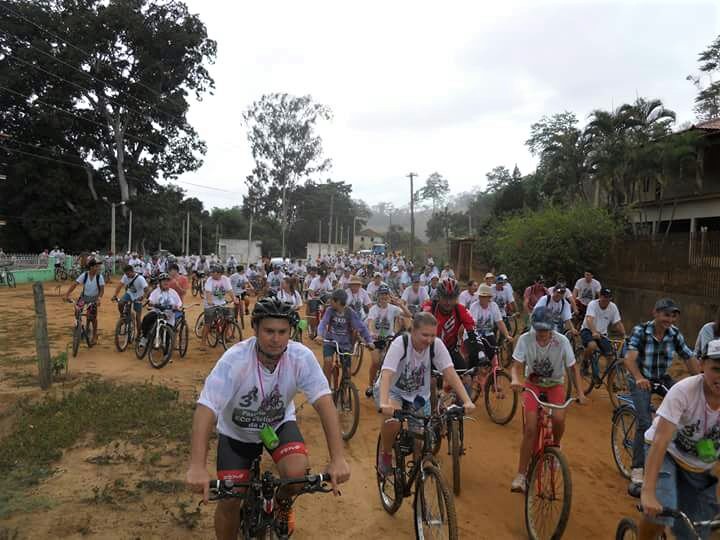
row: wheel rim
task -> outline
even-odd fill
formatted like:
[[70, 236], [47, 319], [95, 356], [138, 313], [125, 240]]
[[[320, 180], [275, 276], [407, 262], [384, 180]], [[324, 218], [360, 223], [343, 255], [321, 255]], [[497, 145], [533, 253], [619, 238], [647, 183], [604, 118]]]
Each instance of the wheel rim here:
[[556, 533], [560, 525], [565, 503], [565, 493], [564, 472], [560, 461], [553, 452], [545, 452], [539, 458], [533, 469], [527, 488], [526, 503], [528, 510], [528, 522], [529, 532], [532, 538], [541, 539], [547, 539], [556, 538]]
[[418, 537], [422, 539], [429, 538], [448, 538], [447, 519], [447, 511], [445, 499], [440, 484], [440, 478], [432, 474], [428, 474], [424, 479], [415, 499], [416, 504], [415, 515], [417, 527]]
[[625, 367], [619, 364], [611, 371], [608, 377], [608, 381], [607, 383], [609, 396], [614, 406], [618, 406], [618, 401], [617, 394], [629, 394], [630, 392], [628, 376], [628, 372]]
[[354, 407], [357, 405], [353, 403], [353, 397], [350, 385], [341, 385], [337, 393], [336, 400], [336, 406], [338, 413], [341, 429], [343, 436], [347, 436], [352, 430], [354, 422]]
[[517, 397], [512, 389], [509, 377], [503, 372], [498, 372], [494, 377], [490, 375], [486, 387], [485, 396], [488, 414], [493, 421], [503, 424], [509, 422], [514, 415]]
[[392, 457], [393, 468], [390, 473], [384, 478], [377, 469], [381, 450], [381, 442], [379, 436], [376, 451], [376, 475], [381, 502], [384, 508], [388, 511], [396, 507], [397, 501], [396, 478], [396, 471], [394, 466], [395, 462], [395, 453], [393, 448]]
[[633, 447], [636, 429], [636, 417], [632, 410], [624, 409], [617, 414], [613, 423], [612, 430], [612, 446], [613, 456], [620, 472], [624, 477], [629, 478], [631, 473], [633, 453]]
[[118, 330], [116, 334], [116, 343], [117, 347], [120, 351], [124, 351], [127, 347], [129, 343], [130, 337], [131, 332], [129, 323], [123, 321], [122, 320], [118, 326]]

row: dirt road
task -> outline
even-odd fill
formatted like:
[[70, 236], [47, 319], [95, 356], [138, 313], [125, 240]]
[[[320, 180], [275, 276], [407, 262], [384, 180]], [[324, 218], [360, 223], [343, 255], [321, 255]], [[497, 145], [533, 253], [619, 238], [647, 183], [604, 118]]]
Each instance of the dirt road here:
[[[168, 447], [162, 455], [148, 458], [146, 450], [128, 443], [96, 449], [86, 441], [65, 452], [56, 473], [36, 490], [48, 501], [43, 508], [0, 521], [0, 526], [19, 532], [18, 538], [212, 538], [212, 508], [203, 507], [196, 513], [197, 497], [184, 493], [141, 493], [128, 489], [152, 473], [157, 478], [182, 481], [186, 465], [185, 457]], [[519, 413], [508, 426], [494, 426], [482, 408], [475, 414], [477, 421], [466, 423], [467, 452], [462, 466], [463, 493], [455, 500], [462, 538], [485, 539], [526, 538], [522, 496], [510, 492], [509, 485], [516, 470], [521, 424]], [[571, 408], [563, 448], [572, 469], [573, 499], [571, 515], [565, 538], [611, 538], [620, 517], [635, 514], [634, 501], [625, 494], [626, 483], [615, 469], [609, 446], [611, 405], [604, 391], [593, 392], [590, 406]], [[328, 495], [305, 496], [298, 501], [297, 539], [376, 538], [413, 538], [412, 510], [409, 499], [395, 516], [389, 516], [381, 509], [374, 477], [374, 459], [379, 421], [370, 401], [364, 398], [359, 431], [346, 448], [353, 475], [338, 499]], [[178, 359], [161, 370], [156, 370], [130, 352], [116, 353], [111, 336], [118, 313], [107, 295], [100, 311], [100, 343], [90, 351], [83, 345], [77, 358], [70, 360], [71, 374], [96, 374], [118, 381], [152, 381], [179, 389], [183, 399], [192, 400], [202, 388], [203, 380], [220, 355], [220, 350], [199, 346], [199, 341], [192, 335], [187, 359]], [[32, 294], [29, 286], [21, 286], [14, 290], [0, 289], [0, 353], [8, 358], [34, 356], [32, 333]], [[45, 286], [53, 351], [64, 350], [70, 338], [72, 307], [62, 302], [53, 283]], [[39, 396], [32, 380], [7, 372], [0, 376], [0, 436], [9, 426], [8, 416], [14, 402]], [[323, 432], [311, 406], [304, 406], [298, 415], [301, 428], [310, 448], [313, 467], [322, 468], [326, 458]], [[93, 487], [109, 489], [111, 503], [81, 501], [93, 496]], [[189, 309], [189, 320], [193, 323], [201, 308], [194, 306]], [[363, 391], [367, 375], [364, 368], [356, 382]], [[443, 470], [449, 474], [448, 462], [444, 459]], [[194, 521], [195, 529], [187, 530], [188, 523]]]

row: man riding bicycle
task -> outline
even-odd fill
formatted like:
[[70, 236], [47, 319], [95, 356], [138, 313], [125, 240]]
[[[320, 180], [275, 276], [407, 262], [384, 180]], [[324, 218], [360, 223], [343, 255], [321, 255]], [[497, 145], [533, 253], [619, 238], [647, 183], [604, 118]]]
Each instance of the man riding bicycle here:
[[534, 311], [544, 307], [550, 315], [554, 322], [554, 330], [560, 333], [570, 332], [574, 336], [579, 334], [572, 324], [572, 318], [571, 303], [567, 300], [566, 295], [567, 290], [563, 282], [558, 282], [552, 289], [550, 293], [538, 300], [535, 306]]
[[[532, 331], [522, 334], [518, 339], [513, 355], [513, 361], [511, 369], [512, 386], [516, 391], [527, 387], [538, 395], [544, 393], [551, 404], [563, 404], [566, 395], [564, 380], [566, 369], [572, 368], [573, 375], [579, 402], [583, 405], [587, 400], [582, 389], [580, 374], [570, 342], [565, 336], [554, 330], [555, 322], [552, 314], [546, 307], [536, 307], [531, 316]], [[530, 393], [523, 392], [524, 426], [517, 473], [511, 484], [511, 491], [523, 493], [527, 489], [526, 473], [531, 457], [534, 443], [537, 437], [537, 427], [538, 403]], [[553, 412], [553, 436], [555, 444], [560, 444], [565, 428], [565, 409], [558, 409]], [[525, 383], [520, 382], [520, 373], [524, 367]]]
[[422, 309], [421, 308], [429, 299], [426, 288], [420, 286], [420, 275], [414, 274], [411, 279], [412, 281], [410, 287], [405, 288], [402, 294], [401, 299], [405, 306], [409, 311], [413, 315]]
[[599, 348], [602, 355], [606, 358], [610, 358], [612, 354], [612, 345], [608, 337], [608, 332], [610, 328], [624, 336], [625, 332], [618, 307], [612, 300], [612, 291], [607, 288], [601, 288], [599, 299], [591, 301], [587, 307], [580, 334], [584, 349], [583, 356], [585, 361], [589, 361], [595, 352]]
[[484, 338], [483, 345], [486, 360], [489, 362], [492, 358], [494, 351], [497, 346], [496, 329], [500, 331], [500, 333], [509, 343], [513, 343], [513, 339], [509, 332], [497, 304], [492, 300], [493, 294], [490, 286], [483, 284], [478, 289], [478, 300], [471, 305], [469, 310], [476, 323], [476, 332], [478, 336]]
[[140, 327], [140, 344], [144, 347], [147, 342], [153, 326], [157, 320], [159, 312], [163, 312], [166, 316], [169, 324], [175, 325], [176, 313], [182, 306], [182, 300], [176, 291], [170, 287], [170, 276], [166, 273], [161, 273], [158, 277], [158, 286], [151, 293], [148, 300], [151, 309], [143, 319]]
[[[664, 508], [683, 511], [692, 522], [712, 520], [720, 510], [717, 500], [717, 488], [718, 478], [712, 473], [718, 461], [718, 451], [720, 447], [720, 339], [709, 342], [702, 360], [702, 373], [688, 377], [672, 386], [659, 408], [651, 426], [644, 434], [646, 456], [644, 482], [641, 492], [641, 503], [645, 516], [640, 526], [640, 539], [653, 540], [660, 537], [666, 526], [671, 526], [676, 537], [681, 540], [697, 537], [675, 520], [655, 517]], [[705, 527], [701, 527], [700, 533], [703, 539], [709, 537], [710, 531]]]
[[629, 383], [630, 390], [637, 417], [629, 491], [631, 495], [638, 497], [643, 481], [645, 455], [644, 450], [644, 434], [651, 424], [651, 380], [669, 379], [668, 371], [675, 353], [684, 359], [691, 375], [699, 374], [699, 364], [693, 352], [687, 345], [683, 335], [675, 325], [680, 312], [679, 306], [670, 298], [662, 298], [655, 303], [654, 319], [634, 327], [628, 342], [628, 351], [625, 358], [624, 364], [630, 374]]
[[97, 311], [99, 308], [104, 291], [104, 279], [100, 272], [98, 262], [91, 258], [86, 262], [87, 270], [81, 274], [70, 286], [65, 296], [66, 301], [70, 301], [70, 296], [79, 283], [82, 285], [82, 290], [79, 300], [87, 306], [88, 312], [88, 321], [93, 329], [92, 345], [97, 344], [98, 332], [98, 324]]
[[[251, 322], [256, 335], [238, 344], [224, 353], [206, 380], [194, 415], [190, 466], [186, 478], [193, 491], [204, 494], [204, 500], [208, 499], [209, 476], [206, 465], [209, 440], [214, 424], [218, 432], [217, 473], [219, 480], [248, 481], [252, 462], [261, 457], [264, 447], [271, 455], [281, 478], [298, 477], [305, 475], [309, 465], [305, 443], [297, 424], [294, 398], [299, 390], [303, 393], [319, 415], [325, 434], [330, 460], [327, 470], [337, 495], [337, 486], [349, 479], [350, 470], [345, 458], [338, 417], [328, 384], [312, 351], [302, 344], [290, 340], [292, 330], [297, 324], [297, 315], [291, 306], [273, 298], [263, 298], [254, 305]], [[243, 499], [220, 500], [215, 513], [215, 533], [219, 540], [230, 540], [238, 537], [240, 509]], [[291, 535], [296, 525], [292, 505], [294, 492], [292, 488], [282, 488], [277, 495], [279, 510], [278, 522]], [[267, 446], [263, 440], [275, 443]]]
[[[232, 303], [234, 306], [239, 304], [239, 300], [236, 296], [229, 278], [223, 274], [223, 270], [222, 266], [218, 264], [214, 264], [210, 269], [210, 277], [205, 284], [203, 297], [204, 317], [204, 322], [202, 336], [202, 343], [208, 343], [208, 334], [211, 326], [217, 317], [225, 317], [229, 318], [229, 311], [222, 307], [227, 303]], [[230, 302], [225, 302], [227, 298]]]
[[[141, 326], [142, 302], [147, 292], [148, 286], [147, 282], [141, 274], [137, 273], [135, 269], [131, 264], [127, 264], [123, 269], [123, 275], [119, 283], [114, 292], [112, 299], [118, 301], [118, 309], [122, 315], [126, 303], [132, 302], [132, 307], [135, 312], [136, 320], [136, 326], [139, 330]], [[118, 295], [123, 285], [127, 291], [118, 299]]]

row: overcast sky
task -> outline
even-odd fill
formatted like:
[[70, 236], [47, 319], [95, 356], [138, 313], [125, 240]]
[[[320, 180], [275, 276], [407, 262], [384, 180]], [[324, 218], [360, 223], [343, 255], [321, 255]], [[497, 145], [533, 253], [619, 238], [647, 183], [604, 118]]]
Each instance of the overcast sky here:
[[[308, 94], [334, 111], [333, 121], [319, 125], [326, 156], [334, 161], [330, 177], [352, 183], [355, 195], [372, 205], [383, 200], [405, 205], [409, 196], [407, 172], [418, 172], [421, 182], [435, 170], [447, 177], [454, 194], [485, 184], [485, 173], [496, 165], [519, 166], [524, 174], [535, 166], [525, 144], [531, 124], [544, 115], [571, 110], [583, 121], [594, 108], [612, 108], [641, 96], [658, 98], [678, 113], [678, 122], [693, 121], [692, 106], [696, 90], [685, 78], [697, 71], [697, 56], [720, 32], [719, 2], [543, 2], [436, 2], [403, 1], [327, 2], [313, 1], [239, 2], [232, 0], [186, 0], [192, 12], [197, 12], [218, 44], [217, 63], [210, 68], [217, 87], [214, 95], [192, 106], [189, 117], [209, 146], [203, 168], [183, 176], [180, 185], [208, 207], [241, 204], [245, 178], [253, 165], [241, 119], [243, 110], [264, 93]], [[187, 182], [213, 189], [197, 188]]]

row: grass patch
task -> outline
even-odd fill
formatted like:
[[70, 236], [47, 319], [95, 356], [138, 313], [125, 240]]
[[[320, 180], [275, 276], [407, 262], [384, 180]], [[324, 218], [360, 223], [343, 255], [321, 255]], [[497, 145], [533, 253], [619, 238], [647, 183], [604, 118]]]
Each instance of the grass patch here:
[[10, 356], [0, 355], [0, 365], [5, 367], [22, 366], [33, 364], [37, 364], [37, 358], [30, 356]]
[[113, 483], [109, 483], [102, 487], [97, 486], [92, 488], [93, 496], [81, 500], [85, 503], [98, 505], [102, 504], [107, 505], [117, 505], [121, 503], [136, 502], [140, 500], [140, 493], [134, 490], [130, 490], [126, 488], [124, 480], [120, 479], [116, 479]]
[[178, 502], [177, 512], [170, 510], [166, 511], [173, 519], [176, 523], [178, 525], [189, 530], [195, 529], [199, 523], [202, 515], [201, 509], [199, 505], [193, 509], [190, 503], [183, 501]]
[[[148, 384], [117, 384], [105, 381], [91, 381], [61, 398], [49, 397], [39, 403], [18, 405], [19, 411], [11, 433], [0, 442], [0, 519], [17, 508], [12, 502], [19, 490], [36, 484], [52, 473], [52, 463], [61, 457], [63, 450], [71, 447], [89, 433], [98, 446], [117, 440], [127, 440], [134, 444], [152, 445], [173, 442], [185, 450], [189, 445], [189, 435], [192, 418], [192, 405], [178, 402], [178, 392], [163, 386]], [[97, 493], [98, 498], [103, 499], [103, 493]]]

